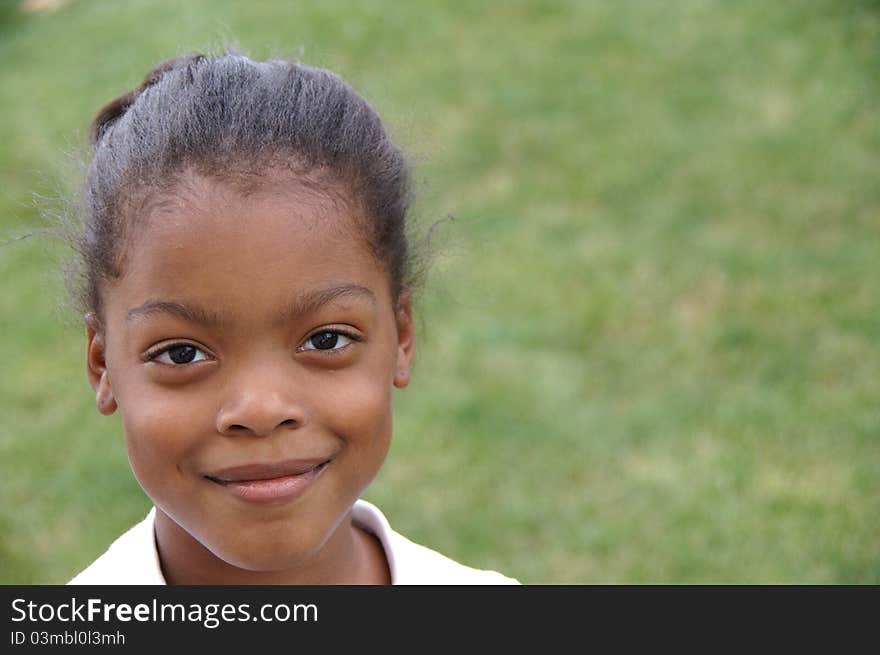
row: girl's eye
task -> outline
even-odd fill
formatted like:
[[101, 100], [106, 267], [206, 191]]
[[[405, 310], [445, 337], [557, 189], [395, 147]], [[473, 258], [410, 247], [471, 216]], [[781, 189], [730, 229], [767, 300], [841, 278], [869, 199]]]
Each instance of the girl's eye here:
[[201, 349], [189, 344], [178, 344], [164, 349], [150, 359], [164, 364], [179, 365], [187, 364], [208, 359]]
[[337, 350], [342, 348], [351, 343], [352, 338], [337, 331], [327, 330], [312, 335], [302, 346], [302, 350]]

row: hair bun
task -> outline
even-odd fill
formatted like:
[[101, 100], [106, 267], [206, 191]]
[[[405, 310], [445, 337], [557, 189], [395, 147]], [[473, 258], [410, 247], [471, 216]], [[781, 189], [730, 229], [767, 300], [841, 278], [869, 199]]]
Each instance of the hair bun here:
[[159, 64], [149, 71], [139, 86], [132, 90], [110, 101], [99, 110], [92, 121], [89, 132], [89, 141], [95, 147], [107, 131], [129, 108], [144, 91], [158, 82], [165, 73], [179, 67], [188, 66], [204, 59], [204, 55], [192, 53], [167, 60]]

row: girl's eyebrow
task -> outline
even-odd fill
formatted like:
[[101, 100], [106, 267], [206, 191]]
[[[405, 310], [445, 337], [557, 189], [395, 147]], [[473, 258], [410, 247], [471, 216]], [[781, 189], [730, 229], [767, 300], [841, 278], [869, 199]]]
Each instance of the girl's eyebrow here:
[[295, 298], [291, 304], [280, 314], [279, 319], [283, 321], [287, 321], [298, 316], [306, 315], [339, 298], [357, 298], [367, 301], [372, 305], [376, 304], [375, 294], [369, 289], [363, 286], [351, 283], [345, 283], [329, 288], [308, 291]]
[[[296, 297], [278, 316], [279, 321], [287, 321], [293, 318], [310, 313], [337, 299], [345, 297], [357, 298], [367, 301], [374, 306], [376, 302], [375, 294], [369, 289], [360, 285], [349, 283], [345, 283], [333, 287], [308, 291]], [[136, 320], [155, 314], [171, 314], [189, 322], [212, 326], [216, 326], [225, 322], [220, 314], [194, 304], [171, 300], [163, 300], [153, 299], [129, 310], [126, 317], [128, 321]]]

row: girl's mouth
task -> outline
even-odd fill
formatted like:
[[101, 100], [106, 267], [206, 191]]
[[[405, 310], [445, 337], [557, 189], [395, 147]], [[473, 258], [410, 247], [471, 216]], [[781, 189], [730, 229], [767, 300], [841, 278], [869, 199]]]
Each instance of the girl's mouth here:
[[320, 475], [331, 461], [330, 459], [311, 459], [309, 460], [292, 460], [268, 464], [252, 464], [225, 469], [204, 475], [204, 477], [245, 501], [256, 503], [278, 503], [290, 501], [302, 495]]

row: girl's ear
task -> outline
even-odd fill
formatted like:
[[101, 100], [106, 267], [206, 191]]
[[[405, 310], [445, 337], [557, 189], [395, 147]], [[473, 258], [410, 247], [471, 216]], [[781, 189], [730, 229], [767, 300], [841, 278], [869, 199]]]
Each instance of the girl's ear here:
[[410, 372], [415, 350], [415, 337], [412, 313], [411, 293], [407, 288], [401, 292], [397, 307], [396, 318], [398, 341], [397, 355], [394, 379], [394, 386], [403, 389], [409, 384]]
[[110, 415], [114, 413], [117, 407], [110, 383], [105, 358], [105, 339], [98, 320], [94, 314], [90, 313], [85, 316], [85, 321], [87, 329], [87, 372], [90, 383], [95, 392], [96, 404], [99, 412], [105, 415]]

